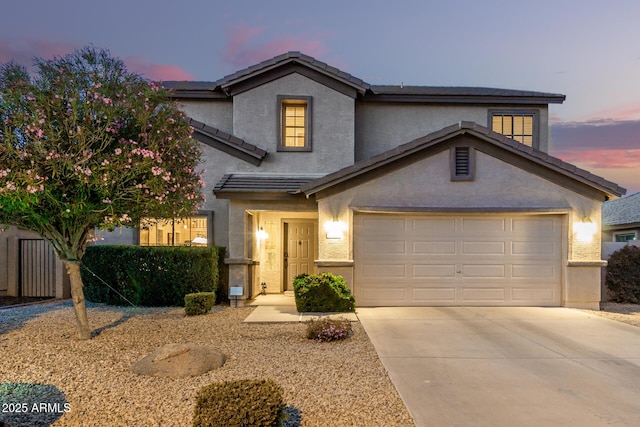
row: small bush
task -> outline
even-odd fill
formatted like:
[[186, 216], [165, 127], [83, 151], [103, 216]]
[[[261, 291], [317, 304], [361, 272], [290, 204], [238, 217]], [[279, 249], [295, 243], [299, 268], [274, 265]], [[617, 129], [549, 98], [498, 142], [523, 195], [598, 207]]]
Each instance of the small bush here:
[[636, 304], [640, 303], [640, 248], [634, 245], [628, 245], [610, 255], [606, 269], [605, 283], [609, 291], [610, 300], [621, 303], [632, 303]]
[[283, 389], [272, 380], [237, 380], [211, 384], [203, 387], [197, 392], [193, 423], [193, 427], [262, 427], [280, 426], [284, 417]]
[[315, 340], [319, 342], [325, 342], [343, 340], [352, 336], [354, 332], [350, 321], [342, 319], [340, 320], [334, 320], [327, 318], [321, 318], [321, 319], [309, 321], [307, 325], [307, 338]]
[[317, 275], [312, 275], [302, 274], [295, 277], [293, 282], [296, 306], [298, 312], [351, 312], [355, 311], [355, 301], [343, 277], [334, 275], [330, 273], [322, 273]]
[[199, 315], [208, 313], [215, 304], [216, 299], [215, 292], [202, 292], [198, 293], [192, 293], [185, 295], [184, 299], [185, 303], [185, 314], [188, 316]]

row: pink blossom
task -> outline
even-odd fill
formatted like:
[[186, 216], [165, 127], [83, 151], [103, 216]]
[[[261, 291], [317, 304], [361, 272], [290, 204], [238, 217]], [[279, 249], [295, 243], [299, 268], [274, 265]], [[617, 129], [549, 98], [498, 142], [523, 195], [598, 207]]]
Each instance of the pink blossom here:
[[155, 166], [153, 167], [152, 168], [152, 172], [154, 176], [156, 176], [162, 174], [163, 172], [162, 168]]
[[115, 150], [115, 154], [118, 155], [119, 155], [123, 152], [122, 151], [120, 148], [116, 148]]

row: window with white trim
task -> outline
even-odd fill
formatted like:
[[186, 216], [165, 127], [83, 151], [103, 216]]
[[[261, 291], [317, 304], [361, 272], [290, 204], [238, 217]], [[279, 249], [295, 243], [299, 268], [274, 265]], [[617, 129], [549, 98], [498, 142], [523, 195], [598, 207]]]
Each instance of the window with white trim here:
[[614, 233], [614, 241], [617, 242], [624, 242], [633, 241], [637, 240], [637, 232], [633, 231], [632, 232], [616, 233]]

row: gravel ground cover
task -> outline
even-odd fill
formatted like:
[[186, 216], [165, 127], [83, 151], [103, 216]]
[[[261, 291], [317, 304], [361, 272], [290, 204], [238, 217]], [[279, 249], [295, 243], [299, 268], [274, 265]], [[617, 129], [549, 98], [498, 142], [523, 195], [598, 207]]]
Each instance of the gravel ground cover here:
[[[413, 421], [390, 380], [365, 332], [357, 321], [353, 325], [355, 332], [353, 338], [338, 342], [318, 343], [305, 338], [306, 325], [298, 323], [272, 324], [246, 324], [241, 322], [254, 308], [220, 308], [215, 312], [202, 316], [184, 317], [182, 308], [132, 308], [89, 304], [89, 321], [97, 335], [90, 341], [77, 341], [73, 310], [69, 301], [0, 310], [0, 382], [37, 383], [54, 386], [64, 394], [69, 410], [52, 425], [57, 426], [191, 426], [196, 392], [202, 386], [222, 380], [271, 378], [284, 388], [287, 412], [293, 415], [289, 425], [314, 426], [414, 426]], [[177, 379], [139, 376], [129, 371], [131, 365], [163, 345], [188, 342], [214, 347], [229, 356], [223, 368], [196, 377]]]

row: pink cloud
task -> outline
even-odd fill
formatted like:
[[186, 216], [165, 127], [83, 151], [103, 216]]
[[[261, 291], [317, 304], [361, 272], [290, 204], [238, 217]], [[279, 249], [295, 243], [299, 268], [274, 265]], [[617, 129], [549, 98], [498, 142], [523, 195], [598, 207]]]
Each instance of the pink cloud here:
[[[0, 63], [12, 61], [25, 66], [31, 68], [34, 57], [48, 59], [66, 55], [74, 50], [83, 47], [75, 44], [57, 42], [53, 42], [46, 40], [36, 40], [29, 39], [25, 40], [0, 41]], [[123, 59], [130, 71], [138, 73], [151, 80], [186, 80], [193, 79], [193, 76], [185, 70], [175, 65], [158, 64], [150, 62], [145, 57], [139, 56], [130, 56]], [[117, 56], [112, 51], [112, 55]]]
[[226, 46], [222, 54], [222, 60], [233, 69], [243, 68], [260, 62], [288, 51], [296, 50], [315, 57], [320, 57], [326, 54], [328, 50], [322, 41], [306, 39], [300, 36], [281, 37], [277, 37], [267, 41], [262, 41], [256, 40], [266, 32], [266, 27], [250, 27], [243, 24], [235, 26], [230, 26], [225, 29]]
[[145, 57], [135, 56], [130, 56], [123, 59], [129, 70], [139, 74], [148, 79], [157, 81], [176, 80], [192, 80], [194, 76], [179, 66], [173, 65], [157, 64], [149, 62]]
[[621, 106], [614, 107], [599, 111], [591, 115], [588, 119], [588, 121], [594, 121], [604, 119], [619, 121], [636, 120], [640, 120], [640, 105], [636, 104]]
[[80, 47], [74, 44], [53, 42], [44, 40], [33, 40], [29, 39], [27, 40], [0, 41], [0, 62], [6, 62], [13, 61], [24, 66], [29, 67], [32, 65], [34, 56], [46, 59], [50, 59], [56, 56], [62, 56]]
[[640, 169], [640, 149], [620, 150], [603, 149], [601, 150], [577, 150], [554, 150], [552, 155], [572, 164], [580, 165], [580, 167], [590, 170], [591, 168], [604, 169]]

